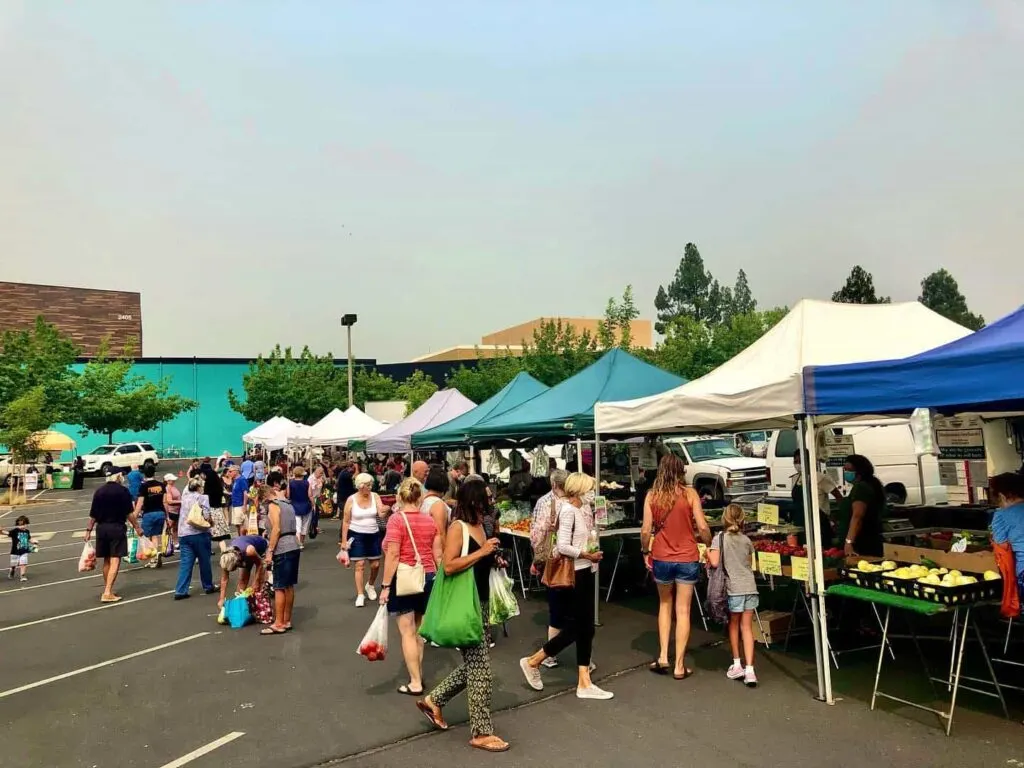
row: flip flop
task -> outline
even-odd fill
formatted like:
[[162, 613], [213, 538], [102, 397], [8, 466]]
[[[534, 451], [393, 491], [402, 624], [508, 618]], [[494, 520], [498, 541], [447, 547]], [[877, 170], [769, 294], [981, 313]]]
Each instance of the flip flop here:
[[399, 693], [403, 695], [414, 696], [418, 697], [423, 695], [424, 690], [414, 691], [407, 685], [403, 684], [395, 690]]
[[510, 745], [499, 738], [495, 736], [492, 736], [493, 741], [479, 743], [469, 742], [469, 745], [474, 748], [493, 753], [507, 752], [510, 748]]
[[123, 599], [117, 595], [113, 595], [107, 596], [103, 595], [105, 596], [101, 596], [100, 601], [103, 603], [115, 603], [120, 601]]
[[260, 631], [260, 635], [276, 635], [283, 634], [288, 630], [282, 629], [275, 629], [272, 627], [266, 627]]
[[690, 669], [686, 669], [683, 675], [679, 675], [673, 674], [674, 680], [681, 681], [686, 679], [694, 674], [694, 670]]
[[425, 700], [416, 700], [416, 706], [425, 716], [434, 728], [444, 731], [449, 729], [449, 725], [443, 720], [443, 717], [435, 716], [430, 706], [426, 704]]
[[668, 675], [671, 667], [667, 662], [663, 664], [656, 660], [649, 665], [649, 671], [655, 674], [662, 675]]

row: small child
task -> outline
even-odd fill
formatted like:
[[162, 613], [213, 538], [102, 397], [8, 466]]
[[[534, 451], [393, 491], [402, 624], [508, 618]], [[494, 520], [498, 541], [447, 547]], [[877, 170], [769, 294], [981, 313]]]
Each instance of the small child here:
[[[745, 512], [738, 504], [729, 504], [723, 512], [724, 531], [715, 537], [708, 553], [709, 562], [714, 568], [724, 563], [726, 574], [729, 616], [728, 632], [733, 656], [732, 664], [727, 671], [727, 677], [732, 680], [742, 679], [747, 687], [757, 687], [757, 679], [754, 669], [754, 641], [752, 625], [754, 612], [758, 606], [759, 599], [752, 564], [754, 550], [751, 541], [742, 531], [745, 519]], [[746, 667], [741, 664], [740, 644], [741, 634]]]
[[16, 518], [15, 527], [5, 531], [0, 527], [0, 536], [5, 534], [12, 539], [10, 565], [8, 579], [14, 579], [16, 570], [20, 568], [20, 582], [28, 582], [27, 576], [28, 556], [33, 550], [33, 541], [28, 527], [29, 519], [23, 515]]

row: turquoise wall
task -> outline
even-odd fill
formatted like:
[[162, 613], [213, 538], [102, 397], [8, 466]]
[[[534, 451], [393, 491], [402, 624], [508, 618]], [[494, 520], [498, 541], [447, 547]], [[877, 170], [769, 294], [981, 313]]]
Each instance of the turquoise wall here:
[[[242, 449], [241, 436], [256, 425], [231, 409], [227, 394], [229, 388], [242, 393], [242, 377], [249, 370], [246, 362], [213, 362], [199, 360], [192, 362], [140, 362], [133, 365], [133, 373], [153, 381], [166, 377], [170, 380], [170, 391], [194, 400], [199, 404], [196, 410], [182, 414], [154, 430], [143, 432], [117, 432], [114, 439], [120, 442], [140, 440], [152, 443], [160, 451], [165, 452], [172, 448], [179, 448], [188, 456], [214, 455], [226, 449], [237, 455]], [[78, 443], [79, 453], [84, 453], [107, 442], [107, 437], [95, 433], [82, 437], [78, 426], [57, 424], [54, 428], [74, 437]]]

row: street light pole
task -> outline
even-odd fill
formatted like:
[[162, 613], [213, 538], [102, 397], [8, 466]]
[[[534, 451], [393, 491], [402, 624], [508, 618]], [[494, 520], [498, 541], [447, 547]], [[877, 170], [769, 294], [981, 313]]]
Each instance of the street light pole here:
[[353, 314], [344, 314], [341, 319], [341, 325], [346, 328], [347, 334], [347, 373], [348, 407], [354, 406], [353, 377], [352, 330], [352, 328], [357, 321], [357, 315]]

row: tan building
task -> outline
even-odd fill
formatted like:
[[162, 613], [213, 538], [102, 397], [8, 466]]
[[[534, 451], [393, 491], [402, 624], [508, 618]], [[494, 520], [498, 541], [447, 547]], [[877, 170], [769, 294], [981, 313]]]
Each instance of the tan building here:
[[[423, 355], [411, 361], [415, 363], [422, 362], [447, 362], [470, 361], [480, 358], [499, 357], [506, 354], [521, 355], [524, 342], [532, 342], [534, 330], [539, 330], [543, 323], [550, 321], [561, 321], [563, 325], [571, 325], [580, 335], [585, 331], [596, 337], [602, 320], [594, 318], [538, 318], [531, 321], [483, 336], [480, 343], [476, 345], [459, 345]], [[638, 319], [631, 322], [632, 344], [637, 347], [653, 348], [653, 329], [651, 321]]]

